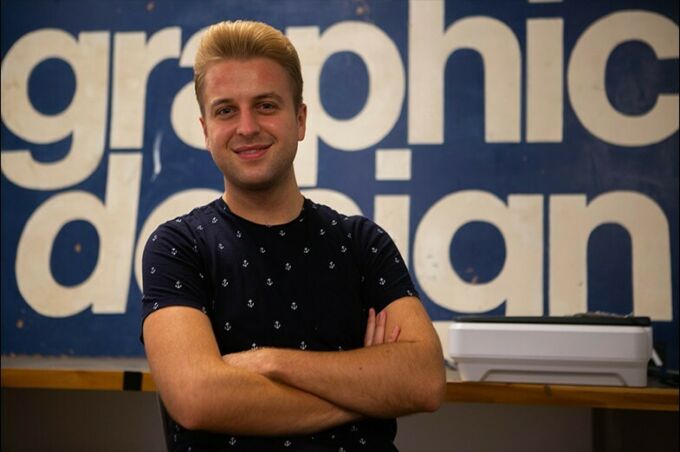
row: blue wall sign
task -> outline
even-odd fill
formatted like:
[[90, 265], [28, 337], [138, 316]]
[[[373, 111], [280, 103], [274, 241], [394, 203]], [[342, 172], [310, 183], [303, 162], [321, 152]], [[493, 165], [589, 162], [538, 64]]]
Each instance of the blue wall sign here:
[[349, 213], [363, 213], [388, 229], [406, 258], [433, 321], [446, 322], [461, 314], [566, 315], [593, 310], [652, 317], [656, 346], [671, 368], [678, 368], [678, 3], [673, 1], [571, 2], [538, 0], [488, 1], [285, 0], [281, 1], [27, 1], [2, 1], [2, 354], [137, 356], [144, 354], [138, 339], [140, 304], [139, 254], [150, 232], [159, 223], [219, 196], [223, 182], [204, 147], [192, 86], [192, 60], [203, 28], [219, 20], [243, 18], [265, 21], [287, 33], [301, 56], [309, 116], [307, 136], [299, 149], [295, 172], [308, 197]]

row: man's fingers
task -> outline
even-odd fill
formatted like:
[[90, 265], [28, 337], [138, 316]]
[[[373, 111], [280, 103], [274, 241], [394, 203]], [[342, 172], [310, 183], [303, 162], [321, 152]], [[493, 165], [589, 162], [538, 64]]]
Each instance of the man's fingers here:
[[399, 326], [395, 325], [387, 341], [388, 343], [392, 343], [397, 341], [401, 331]]
[[370, 308], [368, 318], [366, 330], [364, 343], [365, 347], [369, 347], [369, 346], [373, 345], [374, 334], [376, 325], [376, 317], [374, 308]]
[[385, 333], [386, 315], [385, 311], [381, 311], [381, 312], [377, 314], [376, 318], [375, 327], [375, 331], [373, 335], [373, 344], [383, 344], [385, 339]]

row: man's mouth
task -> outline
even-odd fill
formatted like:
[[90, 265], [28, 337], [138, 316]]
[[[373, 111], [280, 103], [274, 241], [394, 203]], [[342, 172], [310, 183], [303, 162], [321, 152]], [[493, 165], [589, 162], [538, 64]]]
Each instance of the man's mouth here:
[[264, 155], [272, 144], [253, 144], [251, 145], [246, 145], [235, 147], [234, 152], [240, 157], [246, 159], [253, 159], [258, 158]]

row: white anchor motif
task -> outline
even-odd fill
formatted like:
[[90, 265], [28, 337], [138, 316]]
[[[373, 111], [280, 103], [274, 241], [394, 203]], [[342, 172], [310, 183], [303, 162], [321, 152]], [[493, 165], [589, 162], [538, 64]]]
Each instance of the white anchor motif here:
[[296, 310], [298, 309], [298, 305], [294, 302], [292, 303], [291, 304], [291, 309], [295, 311]]
[[280, 236], [283, 237], [287, 234], [286, 233], [284, 230], [280, 230], [279, 233]]
[[241, 238], [242, 236], [242, 234], [240, 230], [237, 230], [236, 232], [236, 236], [237, 238]]
[[207, 314], [207, 308], [205, 306], [201, 306], [203, 307], [201, 308], [203, 313], [206, 314]]
[[224, 245], [222, 243], [218, 243], [218, 247], [221, 251], [222, 250], [224, 249]]
[[303, 253], [306, 254], [308, 254], [310, 252], [310, 248], [306, 247], [303, 249]]
[[384, 232], [381, 228], [377, 228], [377, 231], [379, 234], [383, 234]]
[[266, 282], [267, 286], [270, 286], [271, 287], [274, 283], [272, 279], [271, 278], [267, 278]]
[[203, 279], [205, 278], [203, 274], [199, 272], [199, 276], [202, 280]]
[[244, 259], [242, 263], [242, 265], [244, 268], [248, 267], [249, 264], [248, 260]]
[[321, 236], [325, 235], [325, 231], [322, 227], [322, 229], [320, 229], [319, 234]]
[[202, 225], [198, 225], [196, 228], [197, 230], [202, 231], [204, 229]]
[[196, 253], [198, 253], [198, 249], [197, 245], [193, 245], [193, 251]]
[[211, 220], [213, 224], [217, 223], [218, 219], [215, 217], [213, 217], [212, 220]]
[[159, 307], [159, 306], [158, 302], [155, 302], [152, 308], [153, 310], [157, 310]]
[[232, 437], [228, 440], [229, 445], [233, 446], [235, 445], [237, 441], [236, 438]]
[[342, 245], [344, 246], [341, 246], [341, 253], [346, 253], [347, 249], [346, 246]]
[[252, 299], [249, 299], [247, 303], [247, 305], [249, 308], [253, 308], [255, 303], [254, 302]]
[[266, 253], [266, 249], [264, 247], [260, 247], [259, 251], [260, 251], [261, 254], [265, 254]]
[[177, 250], [176, 248], [172, 248], [171, 251], [171, 253], [173, 256], [177, 254]]
[[400, 260], [398, 256], [395, 256], [394, 261], [396, 263], [400, 263]]
[[178, 289], [182, 288], [182, 284], [178, 279], [175, 284], [175, 288]]
[[257, 345], [254, 341], [251, 345], [251, 349], [256, 349], [257, 347]]
[[153, 238], [152, 236], [152, 241], [154, 241], [154, 243], [157, 239], [158, 238], [156, 234], [154, 234]]
[[307, 347], [307, 343], [306, 345], [305, 341], [301, 341], [299, 349], [300, 348], [301, 350], [305, 350]]
[[386, 281], [385, 279], [381, 277], [378, 282], [380, 282], [378, 283], [382, 286], [385, 285]]
[[349, 234], [348, 232], [347, 237], [351, 239], [352, 238], [352, 234], [350, 232]]
[[330, 261], [329, 264], [329, 269], [334, 269], [335, 267], [335, 263], [332, 261]]
[[156, 268], [155, 267], [151, 267], [150, 272], [151, 274], [155, 274], [156, 270]]
[[375, 254], [379, 251], [378, 250], [376, 247], [371, 247], [371, 252]]
[[331, 222], [331, 225], [335, 226], [336, 224], [337, 226], [337, 222], [334, 218]]
[[286, 271], [290, 271], [292, 268], [291, 264], [287, 262], [286, 262], [284, 267]]
[[224, 326], [224, 330], [226, 331], [230, 331], [232, 327], [230, 323], [228, 322], [226, 322]]
[[412, 296], [413, 296], [413, 292], [407, 289], [407, 295]]
[[180, 223], [182, 222], [182, 219], [181, 218], [177, 218], [175, 221], [175, 222]]
[[221, 285], [226, 288], [229, 283], [227, 279], [225, 278], [224, 278], [221, 283]]
[[280, 329], [282, 325], [279, 321], [275, 321], [273, 327], [274, 325], [274, 328], [278, 330], [279, 329]]
[[284, 443], [284, 447], [290, 447], [292, 444], [293, 443], [289, 440], [286, 440]]
[[365, 445], [366, 444], [366, 440], [364, 438], [360, 438], [359, 441], [359, 442], [361, 445]]

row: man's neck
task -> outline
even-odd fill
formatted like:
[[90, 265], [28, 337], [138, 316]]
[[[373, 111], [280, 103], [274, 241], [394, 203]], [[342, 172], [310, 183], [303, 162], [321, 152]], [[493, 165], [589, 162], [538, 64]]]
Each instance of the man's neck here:
[[233, 213], [253, 223], [270, 226], [286, 224], [298, 217], [302, 209], [304, 198], [296, 184], [293, 188], [271, 191], [247, 191], [231, 188], [226, 190], [223, 196], [225, 202]]

